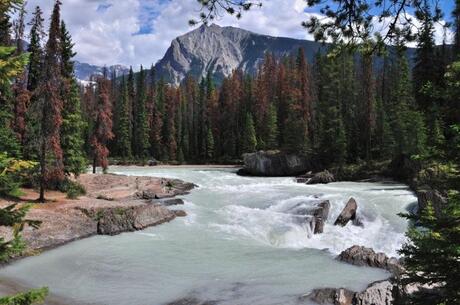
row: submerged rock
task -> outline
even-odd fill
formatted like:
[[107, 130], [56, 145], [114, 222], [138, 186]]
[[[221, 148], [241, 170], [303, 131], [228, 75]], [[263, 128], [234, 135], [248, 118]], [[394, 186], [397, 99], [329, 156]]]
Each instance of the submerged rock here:
[[335, 181], [335, 179], [334, 175], [327, 170], [320, 172], [313, 175], [313, 177], [309, 179], [306, 183], [307, 184], [327, 184]]
[[160, 203], [161, 205], [166, 206], [180, 205], [184, 205], [184, 203], [183, 199], [176, 198], [174, 199], [170, 199], [162, 200]]
[[181, 299], [165, 304], [166, 305], [215, 305], [219, 302], [215, 301], [203, 301], [193, 297], [189, 297], [191, 298], [185, 298]]
[[352, 221], [356, 219], [356, 215], [357, 209], [358, 207], [355, 199], [354, 198], [350, 198], [346, 205], [334, 223], [334, 225], [346, 226], [349, 221], [352, 220]]
[[398, 259], [390, 257], [383, 253], [376, 253], [373, 249], [355, 245], [341, 252], [341, 254], [336, 258], [340, 261], [348, 263], [359, 266], [365, 266], [385, 269], [391, 272], [396, 275], [400, 275], [403, 269]]
[[309, 160], [305, 157], [296, 154], [286, 153], [278, 151], [260, 151], [255, 153], [247, 154], [244, 157], [244, 167], [237, 173], [241, 175], [264, 176], [294, 176], [306, 172], [311, 166]]

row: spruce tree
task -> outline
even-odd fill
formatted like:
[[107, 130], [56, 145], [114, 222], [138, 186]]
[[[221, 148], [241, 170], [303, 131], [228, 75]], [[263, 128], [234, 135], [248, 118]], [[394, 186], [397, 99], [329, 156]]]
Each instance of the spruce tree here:
[[410, 228], [407, 234], [409, 242], [404, 245], [400, 252], [404, 259], [405, 273], [401, 280], [403, 284], [428, 285], [436, 288], [435, 293], [431, 293], [425, 294], [423, 290], [410, 294], [405, 304], [417, 305], [432, 304], [459, 304], [460, 300], [460, 279], [459, 275], [460, 269], [459, 255], [460, 241], [460, 195], [456, 192], [452, 192], [448, 198], [446, 206], [440, 213], [436, 213], [431, 203], [426, 208], [421, 211], [421, 215], [402, 215], [410, 220], [416, 221], [421, 228]]
[[94, 111], [94, 128], [92, 132], [90, 143], [91, 143], [93, 160], [93, 173], [96, 173], [96, 167], [100, 166], [105, 174], [108, 168], [108, 157], [110, 152], [107, 147], [108, 143], [114, 137], [112, 130], [113, 125], [112, 118], [112, 112], [109, 94], [109, 81], [104, 77], [98, 77], [97, 84], [98, 96]]
[[44, 31], [43, 24], [44, 20], [42, 11], [38, 5], [34, 10], [33, 16], [29, 24], [31, 28], [29, 36], [30, 38], [30, 43], [28, 49], [29, 54], [30, 58], [28, 66], [28, 83], [27, 88], [30, 92], [34, 93], [38, 86], [39, 82], [42, 78], [42, 61], [44, 52], [42, 46], [42, 40], [44, 36]]
[[149, 99], [151, 99], [151, 118], [149, 128], [150, 154], [152, 156], [156, 158], [161, 158], [161, 142], [162, 120], [162, 113], [160, 113], [158, 103], [159, 103], [158, 98], [160, 95], [164, 95], [164, 89], [162, 84], [156, 82], [154, 75], [151, 75], [150, 82], [151, 80], [150, 88]]
[[120, 89], [119, 100], [117, 104], [117, 108], [115, 110], [117, 119], [117, 123], [114, 128], [115, 132], [115, 138], [116, 142], [115, 145], [117, 152], [117, 156], [121, 157], [125, 161], [132, 157], [131, 148], [130, 131], [129, 124], [130, 126], [129, 113], [129, 102], [127, 84], [125, 77], [123, 75], [120, 85]]
[[206, 140], [206, 156], [208, 160], [212, 160], [214, 158], [215, 150], [215, 143], [213, 133], [211, 128], [208, 128]]
[[63, 80], [63, 84], [61, 92], [63, 103], [61, 135], [61, 143], [63, 154], [64, 170], [67, 175], [72, 174], [77, 176], [85, 171], [86, 165], [86, 159], [84, 153], [83, 146], [84, 142], [83, 137], [83, 132], [85, 125], [81, 112], [80, 94], [78, 85], [74, 76], [74, 64], [72, 59], [76, 55], [73, 51], [73, 43], [70, 34], [67, 30], [64, 21], [61, 25], [60, 50], [61, 54], [61, 72]]
[[266, 124], [268, 133], [266, 141], [266, 147], [269, 149], [277, 149], [278, 147], [278, 139], [279, 135], [278, 128], [278, 124], [277, 113], [275, 105], [271, 104], [269, 107], [269, 110]]
[[60, 8], [61, 2], [57, 0], [54, 5], [44, 60], [44, 68], [43, 77], [39, 85], [39, 93], [38, 100], [35, 102], [37, 111], [39, 125], [37, 138], [38, 140], [38, 158], [40, 166], [39, 181], [40, 179], [40, 193], [39, 202], [45, 202], [44, 192], [46, 187], [51, 184], [58, 183], [63, 180], [64, 176], [63, 153], [61, 146], [60, 133], [62, 122], [62, 115], [63, 103], [60, 90], [63, 83], [59, 58], [60, 52]]
[[256, 132], [253, 119], [251, 114], [249, 113], [250, 112], [246, 113], [243, 131], [242, 152], [245, 153], [250, 153], [255, 151], [257, 146], [257, 141]]
[[142, 66], [137, 78], [137, 86], [135, 103], [134, 110], [134, 118], [133, 123], [134, 127], [133, 132], [133, 152], [136, 157], [142, 160], [147, 156], [149, 143], [148, 126], [146, 110], [146, 90], [145, 85], [146, 83], [145, 72]]

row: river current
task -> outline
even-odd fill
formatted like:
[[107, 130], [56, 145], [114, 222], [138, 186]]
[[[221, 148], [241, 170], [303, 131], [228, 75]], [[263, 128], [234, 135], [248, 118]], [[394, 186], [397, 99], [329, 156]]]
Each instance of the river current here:
[[[111, 172], [121, 174], [177, 178], [199, 185], [188, 195], [182, 197], [186, 205], [173, 208], [185, 210], [189, 216], [143, 231], [111, 237], [98, 236], [75, 242], [34, 257], [24, 259], [0, 270], [0, 276], [11, 279], [27, 286], [48, 286], [53, 294], [65, 298], [69, 304], [120, 305], [162, 305], [184, 297], [219, 301], [218, 305], [280, 305], [299, 304], [299, 297], [318, 287], [343, 287], [358, 291], [364, 289], [369, 283], [388, 277], [388, 273], [378, 269], [353, 266], [336, 261], [334, 257], [343, 250], [353, 245], [363, 245], [396, 257], [397, 250], [404, 242], [407, 222], [396, 214], [405, 211], [416, 199], [406, 186], [392, 183], [358, 183], [346, 182], [317, 185], [298, 184], [291, 178], [261, 178], [236, 176], [234, 169], [112, 167]], [[319, 199], [331, 201], [331, 211], [323, 234], [312, 235], [307, 226], [297, 221], [285, 211], [301, 202], [312, 203]], [[351, 196], [358, 202], [358, 214], [364, 223], [363, 227], [348, 225], [344, 228], [333, 226], [334, 221]]]

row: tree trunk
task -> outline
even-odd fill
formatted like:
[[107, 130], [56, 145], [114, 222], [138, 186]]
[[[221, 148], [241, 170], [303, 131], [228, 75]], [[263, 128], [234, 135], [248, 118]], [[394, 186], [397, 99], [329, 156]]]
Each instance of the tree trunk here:
[[93, 174], [96, 174], [97, 163], [95, 155], [93, 158]]
[[45, 182], [46, 170], [46, 144], [45, 139], [42, 139], [40, 157], [40, 195], [38, 201], [42, 203], [45, 203], [45, 186], [46, 180]]

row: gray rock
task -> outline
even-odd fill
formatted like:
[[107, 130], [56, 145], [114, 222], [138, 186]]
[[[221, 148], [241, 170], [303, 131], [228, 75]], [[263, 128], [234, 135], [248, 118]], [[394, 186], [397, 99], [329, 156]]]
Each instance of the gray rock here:
[[355, 245], [341, 252], [341, 254], [336, 258], [340, 261], [348, 263], [359, 266], [365, 266], [385, 269], [391, 272], [395, 275], [399, 275], [402, 273], [403, 269], [398, 259], [389, 257], [383, 253], [376, 253], [373, 249]]
[[187, 215], [187, 213], [185, 211], [181, 210], [175, 210], [173, 211], [176, 217], [186, 217]]
[[310, 166], [310, 162], [304, 157], [299, 155], [280, 152], [278, 151], [262, 151], [244, 155], [244, 168], [238, 173], [241, 174], [256, 176], [294, 176], [303, 173], [305, 173]]
[[184, 205], [184, 203], [183, 199], [175, 198], [173, 199], [168, 199], [160, 201], [160, 204], [164, 206], [169, 206], [180, 205]]
[[329, 213], [330, 209], [330, 202], [326, 200], [318, 203], [312, 206], [307, 206], [311, 203], [300, 203], [289, 209], [285, 212], [297, 216], [300, 223], [307, 223], [314, 234], [318, 234], [323, 233], [324, 229], [324, 225], [328, 218]]
[[314, 174], [312, 178], [307, 181], [306, 184], [325, 184], [330, 183], [335, 181], [335, 179], [334, 175], [327, 170]]
[[319, 304], [338, 305], [352, 305], [355, 293], [355, 292], [342, 288], [321, 288], [314, 290], [308, 295], [301, 297], [301, 300], [309, 299]]
[[152, 160], [148, 160], [147, 163], [148, 166], [156, 166], [158, 165], [158, 161], [154, 159], [150, 159]]
[[174, 212], [157, 205], [146, 204], [138, 206], [107, 208], [95, 209], [84, 212], [97, 222], [97, 234], [104, 235], [116, 235], [124, 232], [128, 232], [145, 229], [145, 228], [173, 220], [177, 216]]
[[145, 191], [138, 192], [136, 195], [139, 199], [150, 200], [155, 199], [159, 199], [159, 197], [154, 192], [147, 190], [143, 190]]
[[308, 299], [320, 304], [337, 305], [392, 305], [395, 299], [394, 292], [397, 287], [388, 280], [380, 281], [370, 284], [363, 292], [356, 292], [343, 288], [322, 288], [313, 290], [313, 292], [300, 298], [301, 301]]
[[334, 223], [334, 225], [346, 226], [347, 224], [350, 220], [354, 220], [356, 217], [356, 212], [358, 207], [356, 202], [354, 198], [350, 198], [346, 205]]
[[367, 287], [364, 291], [356, 294], [354, 300], [353, 305], [392, 305], [395, 299], [394, 296], [395, 285], [388, 280], [380, 281], [373, 283]]

